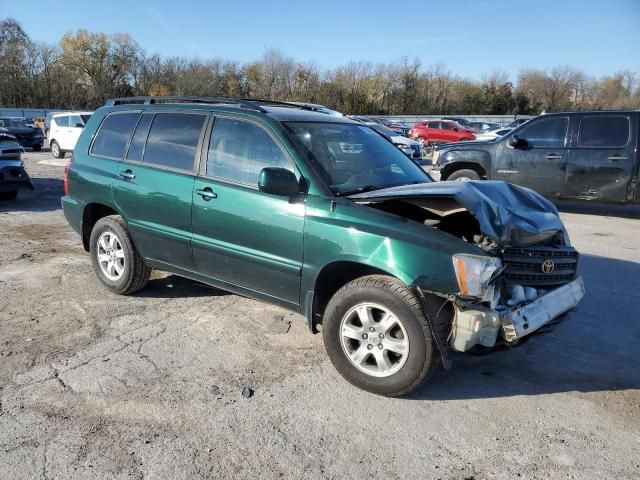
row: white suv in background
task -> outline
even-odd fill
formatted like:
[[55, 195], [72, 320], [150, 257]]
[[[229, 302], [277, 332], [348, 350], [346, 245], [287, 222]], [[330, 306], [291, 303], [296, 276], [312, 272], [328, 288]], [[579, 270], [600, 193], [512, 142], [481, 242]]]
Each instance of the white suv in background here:
[[66, 112], [52, 115], [51, 120], [48, 138], [51, 151], [55, 158], [63, 158], [67, 151], [73, 151], [80, 134], [93, 112]]

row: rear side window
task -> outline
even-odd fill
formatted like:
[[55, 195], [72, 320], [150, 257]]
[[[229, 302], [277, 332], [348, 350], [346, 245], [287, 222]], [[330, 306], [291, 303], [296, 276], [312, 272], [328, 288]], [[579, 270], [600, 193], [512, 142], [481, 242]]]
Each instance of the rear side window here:
[[84, 123], [79, 115], [69, 116], [69, 126], [72, 127], [76, 127], [79, 125], [77, 124], [83, 125]]
[[565, 139], [569, 123], [567, 117], [553, 117], [539, 120], [520, 131], [518, 137], [527, 141], [528, 147], [535, 148], [563, 148], [565, 144]]
[[630, 134], [630, 123], [628, 117], [613, 115], [598, 115], [600, 116], [583, 117], [580, 122], [579, 133], [579, 145], [585, 147], [623, 147], [628, 143]]
[[185, 170], [192, 170], [194, 164], [197, 147], [206, 116], [199, 114], [165, 113], [155, 114], [149, 133], [143, 159], [144, 162], [167, 167]]
[[293, 171], [292, 166], [283, 152], [267, 132], [262, 128], [254, 123], [241, 120], [217, 117], [215, 121], [209, 148], [207, 164], [207, 174], [219, 178], [256, 187], [260, 171], [266, 167], [275, 167], [284, 168]]
[[132, 132], [140, 115], [139, 113], [111, 113], [105, 118], [95, 138], [91, 151], [91, 155], [110, 157], [120, 159], [124, 156], [125, 149]]
[[143, 114], [137, 126], [133, 137], [131, 141], [127, 155], [127, 160], [142, 161], [145, 144], [153, 116], [152, 114]]

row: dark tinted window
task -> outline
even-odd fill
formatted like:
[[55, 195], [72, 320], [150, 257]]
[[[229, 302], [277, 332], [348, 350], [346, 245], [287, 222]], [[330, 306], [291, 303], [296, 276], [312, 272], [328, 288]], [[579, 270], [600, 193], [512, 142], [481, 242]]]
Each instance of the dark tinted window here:
[[189, 170], [193, 168], [199, 138], [206, 116], [196, 114], [162, 113], [156, 114], [150, 129], [144, 154], [144, 162], [151, 163], [168, 167]]
[[215, 121], [209, 148], [207, 164], [207, 174], [220, 178], [253, 186], [257, 186], [260, 171], [266, 167], [276, 167], [285, 168], [294, 171], [283, 152], [265, 130], [253, 123], [240, 120], [223, 118], [218, 117]]
[[453, 130], [454, 127], [453, 124], [446, 122], [441, 122], [441, 129], [448, 130]]
[[564, 117], [554, 117], [539, 120], [524, 128], [518, 133], [519, 138], [526, 140], [529, 147], [534, 148], [564, 148], [565, 141], [568, 125], [568, 118]]
[[428, 129], [429, 128], [439, 129], [440, 127], [440, 122], [428, 122], [427, 125]]
[[75, 127], [79, 124], [84, 124], [84, 123], [79, 115], [74, 115], [69, 117], [69, 126], [71, 127]]
[[103, 122], [97, 134], [90, 152], [94, 155], [104, 156], [118, 158], [123, 158], [127, 143], [138, 119], [140, 113], [112, 113], [107, 116]]
[[128, 150], [127, 159], [137, 161], [141, 161], [147, 136], [151, 122], [153, 118], [153, 114], [143, 114], [136, 129]]
[[579, 145], [587, 147], [621, 147], [626, 145], [628, 141], [630, 128], [628, 117], [618, 116], [601, 116], [583, 117], [580, 122], [579, 137]]

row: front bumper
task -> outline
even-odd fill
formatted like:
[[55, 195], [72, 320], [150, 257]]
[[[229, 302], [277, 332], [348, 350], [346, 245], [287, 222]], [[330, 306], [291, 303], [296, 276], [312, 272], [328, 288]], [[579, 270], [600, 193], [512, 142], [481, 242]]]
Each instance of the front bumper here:
[[515, 345], [521, 339], [535, 332], [576, 306], [584, 296], [585, 291], [582, 276], [571, 282], [548, 292], [530, 303], [510, 309], [500, 310], [495, 310], [485, 307], [462, 308], [456, 304], [455, 318], [449, 343], [454, 351], [465, 352], [478, 345], [489, 348], [494, 347], [500, 336], [509, 345]]
[[508, 343], [512, 343], [534, 332], [577, 305], [583, 297], [585, 292], [582, 276], [577, 279], [563, 286], [549, 292], [527, 305], [500, 314], [501, 321], [504, 338]]
[[11, 161], [6, 164], [0, 163], [0, 192], [4, 192], [15, 191], [24, 188], [33, 189], [34, 188], [30, 178], [26, 171], [20, 162]]

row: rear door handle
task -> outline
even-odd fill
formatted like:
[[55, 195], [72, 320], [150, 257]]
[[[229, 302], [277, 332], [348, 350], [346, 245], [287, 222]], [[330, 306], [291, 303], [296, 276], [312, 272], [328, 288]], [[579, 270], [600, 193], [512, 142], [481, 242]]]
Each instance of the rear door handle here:
[[608, 157], [608, 160], [612, 161], [616, 161], [627, 160], [628, 157], [626, 156], [612, 156]]
[[129, 170], [119, 172], [119, 175], [123, 178], [133, 180], [131, 179], [135, 179], [135, 175], [132, 171], [128, 169]]
[[217, 193], [213, 192], [211, 188], [207, 187], [203, 189], [198, 189], [196, 190], [196, 194], [200, 195], [205, 201], [209, 201], [209, 200], [217, 198]]
[[562, 156], [560, 155], [554, 154], [550, 154], [546, 156], [546, 159], [551, 160], [558, 160], [562, 159]]

